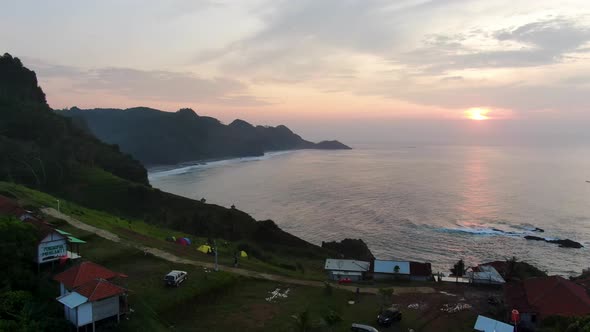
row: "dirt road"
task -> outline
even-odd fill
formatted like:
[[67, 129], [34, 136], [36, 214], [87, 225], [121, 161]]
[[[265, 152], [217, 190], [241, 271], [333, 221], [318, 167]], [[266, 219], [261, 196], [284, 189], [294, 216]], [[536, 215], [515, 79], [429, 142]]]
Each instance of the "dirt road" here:
[[[209, 268], [214, 270], [214, 264], [206, 262], [198, 261], [179, 257], [170, 253], [156, 248], [144, 246], [136, 243], [122, 242], [119, 236], [111, 232], [87, 224], [60, 212], [52, 208], [43, 208], [42, 212], [53, 217], [64, 220], [74, 227], [93, 233], [108, 240], [126, 245], [131, 246], [160, 258], [171, 262]], [[238, 268], [219, 265], [219, 270], [244, 276], [290, 284], [318, 287], [324, 287], [324, 282], [311, 280], [299, 279]], [[394, 289], [394, 294], [413, 293], [433, 293], [434, 289], [430, 287], [398, 287]], [[368, 287], [361, 287], [360, 290], [364, 293], [378, 294], [378, 288]], [[355, 292], [357, 287], [351, 286], [332, 284], [336, 288], [347, 290]]]

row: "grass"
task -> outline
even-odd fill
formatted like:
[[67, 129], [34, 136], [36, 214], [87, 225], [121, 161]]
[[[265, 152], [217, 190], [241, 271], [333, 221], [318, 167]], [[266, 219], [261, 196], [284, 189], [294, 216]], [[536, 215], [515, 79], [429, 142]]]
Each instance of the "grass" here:
[[[129, 320], [123, 319], [119, 329], [126, 331], [238, 331], [295, 331], [295, 320], [292, 316], [309, 311], [312, 331], [346, 331], [353, 322], [375, 325], [376, 316], [384, 302], [381, 296], [362, 294], [359, 303], [350, 306], [347, 301], [356, 299], [354, 293], [336, 289], [328, 296], [324, 288], [288, 285], [275, 282], [247, 278], [220, 272], [206, 272], [201, 268], [170, 263], [119, 243], [115, 243], [65, 224], [62, 229], [88, 242], [81, 250], [82, 258], [94, 261], [116, 271], [129, 275], [125, 284], [130, 290], [130, 305], [134, 312], [129, 315]], [[473, 323], [473, 313], [460, 313], [443, 320], [423, 317], [419, 312], [402, 307], [403, 319], [401, 323], [383, 331], [406, 331], [409, 327], [418, 331], [469, 331]], [[189, 271], [189, 279], [178, 288], [168, 288], [163, 285], [162, 276], [173, 268]], [[275, 288], [290, 289], [289, 297], [269, 303], [265, 299]], [[334, 312], [343, 320], [332, 326], [326, 326], [322, 321], [330, 312]]]
[[[32, 209], [37, 209], [43, 207], [52, 207], [57, 209], [57, 200], [60, 200], [60, 211], [76, 219], [93, 226], [104, 229], [116, 234], [123, 239], [148, 246], [165, 250], [179, 256], [195, 260], [212, 262], [213, 258], [195, 250], [201, 244], [205, 244], [208, 239], [192, 235], [147, 223], [137, 219], [122, 218], [108, 213], [87, 208], [63, 199], [16, 184], [4, 182], [0, 182], [0, 193], [16, 198], [25, 206]], [[322, 280], [325, 276], [323, 269], [323, 260], [313, 259], [299, 256], [295, 257], [262, 250], [251, 244], [246, 243], [265, 255], [265, 261], [255, 258], [251, 253], [248, 259], [239, 258], [239, 266], [251, 270], [276, 274], [303, 279]], [[239, 251], [238, 246], [241, 241], [233, 243], [220, 239], [215, 239], [218, 244], [219, 256], [219, 263], [223, 265], [232, 266], [234, 262], [234, 253]], [[194, 245], [185, 247], [164, 240], [170, 236], [191, 238]], [[63, 227], [63, 223], [59, 223], [59, 227]]]
[[[207, 272], [203, 268], [171, 263], [152, 256], [123, 243], [115, 243], [56, 220], [60, 228], [88, 242], [80, 247], [83, 259], [94, 261], [110, 269], [129, 275], [123, 285], [129, 288], [129, 303], [133, 311], [115, 328], [125, 331], [296, 331], [294, 317], [305, 311], [309, 313], [311, 328], [307, 331], [348, 331], [352, 322], [375, 325], [376, 316], [384, 302], [381, 296], [363, 294], [359, 303], [350, 306], [347, 301], [355, 299], [356, 294], [334, 288], [329, 296], [323, 288], [280, 284], [276, 282], [252, 279], [221, 272]], [[212, 257], [197, 252], [194, 247], [184, 247], [164, 241], [169, 234], [186, 235], [168, 229], [156, 227], [139, 220], [129, 220], [67, 202], [62, 200], [61, 210], [86, 223], [114, 232], [127, 241], [141, 243], [169, 251], [177, 255], [194, 259], [211, 261]], [[407, 304], [424, 299], [425, 295], [394, 296], [394, 301], [402, 304], [403, 320], [396, 326], [381, 331], [406, 331], [410, 328], [420, 331], [470, 331], [474, 320], [474, 312], [466, 312], [450, 315], [442, 315], [435, 304], [427, 313], [407, 309]], [[0, 182], [0, 194], [11, 195], [31, 207], [56, 206], [56, 198], [21, 186]], [[239, 262], [242, 267], [304, 278], [316, 275], [318, 279], [323, 279], [323, 272], [285, 271], [280, 268], [253, 258]], [[178, 288], [168, 288], [163, 285], [162, 277], [172, 269], [187, 270], [190, 278]], [[233, 261], [230, 254], [234, 249], [235, 243], [228, 243], [228, 247], [220, 246], [221, 263], [230, 265]], [[265, 300], [275, 288], [290, 289], [289, 296], [270, 303]], [[331, 326], [324, 324], [325, 319], [331, 312], [342, 319]], [[394, 286], [417, 286], [417, 283], [395, 282]], [[105, 329], [109, 326], [103, 322], [100, 329]], [[383, 287], [391, 287], [386, 282]], [[321, 264], [316, 269], [321, 271]]]

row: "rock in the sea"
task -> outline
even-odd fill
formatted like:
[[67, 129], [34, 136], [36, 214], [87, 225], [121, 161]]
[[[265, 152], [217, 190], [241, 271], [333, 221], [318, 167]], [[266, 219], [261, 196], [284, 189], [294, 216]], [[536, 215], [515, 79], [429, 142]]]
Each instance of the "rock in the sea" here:
[[548, 239], [540, 237], [528, 235], [524, 237], [524, 238], [528, 240], [540, 241], [544, 241], [548, 243], [558, 244], [560, 247], [567, 248], [581, 248], [584, 246], [580, 243], [569, 239]]
[[560, 247], [569, 248], [581, 248], [584, 246], [578, 242], [568, 239], [563, 240], [559, 239], [561, 240], [553, 240], [547, 241], [551, 243], [559, 244]]
[[335, 241], [331, 242], [322, 242], [321, 247], [330, 250], [334, 251], [342, 258], [349, 259], [353, 259], [365, 261], [371, 261], [376, 258], [374, 256], [364, 241], [360, 239], [348, 239], [348, 238], [338, 242]]
[[532, 230], [535, 232], [544, 232], [544, 229], [537, 227], [534, 227], [536, 228]]

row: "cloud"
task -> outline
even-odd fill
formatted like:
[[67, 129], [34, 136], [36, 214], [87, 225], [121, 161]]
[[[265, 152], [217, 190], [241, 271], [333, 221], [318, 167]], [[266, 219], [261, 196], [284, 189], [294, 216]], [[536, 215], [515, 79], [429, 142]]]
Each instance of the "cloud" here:
[[27, 61], [37, 72], [41, 79], [59, 79], [69, 81], [71, 88], [79, 92], [84, 93], [99, 91], [140, 100], [168, 101], [175, 102], [204, 103], [238, 106], [255, 106], [268, 105], [268, 102], [248, 94], [248, 86], [241, 81], [235, 79], [223, 77], [202, 78], [188, 72], [179, 72], [159, 70], [142, 70], [127, 68], [110, 67], [87, 70], [68, 66], [54, 65], [38, 61]]
[[[481, 31], [468, 34], [463, 33], [454, 35], [434, 35], [424, 41], [425, 46], [392, 59], [396, 63], [403, 63], [410, 66], [420, 67], [426, 75], [440, 74], [453, 70], [460, 70], [478, 68], [515, 68], [548, 65], [563, 62], [567, 54], [573, 52], [587, 52], [581, 47], [590, 41], [590, 28], [580, 24], [574, 19], [555, 18], [525, 24], [512, 29], [505, 29], [489, 32]], [[466, 45], [469, 40], [477, 38], [487, 40], [496, 46], [492, 49], [480, 49]]]

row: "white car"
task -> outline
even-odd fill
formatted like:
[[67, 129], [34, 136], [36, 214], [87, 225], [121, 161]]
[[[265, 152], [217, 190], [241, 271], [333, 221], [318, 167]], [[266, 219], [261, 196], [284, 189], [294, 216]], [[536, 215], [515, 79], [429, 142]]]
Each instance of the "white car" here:
[[169, 286], [173, 286], [177, 287], [188, 278], [188, 273], [185, 271], [174, 270], [170, 272], [164, 277], [165, 284]]
[[359, 324], [355, 324], [353, 323], [351, 327], [351, 331], [358, 332], [378, 332], [380, 331], [375, 328], [367, 325]]

